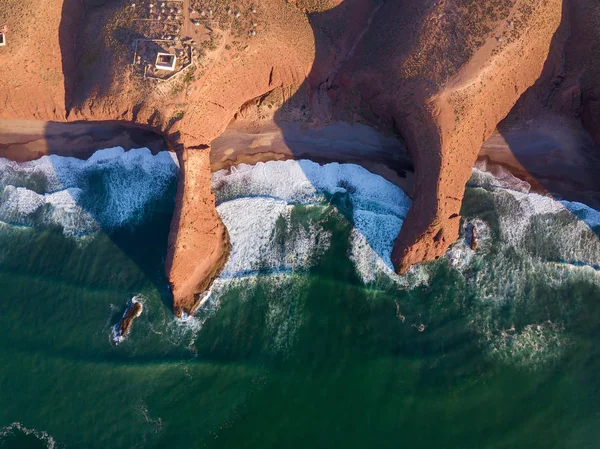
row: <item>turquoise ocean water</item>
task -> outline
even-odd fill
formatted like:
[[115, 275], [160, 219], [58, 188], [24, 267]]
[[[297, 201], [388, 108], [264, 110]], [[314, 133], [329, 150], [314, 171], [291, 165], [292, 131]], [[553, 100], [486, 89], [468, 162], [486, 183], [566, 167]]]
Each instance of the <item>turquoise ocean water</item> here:
[[[213, 182], [220, 215], [229, 229], [233, 246], [232, 256], [204, 305], [193, 318], [174, 319], [163, 268], [178, 169], [168, 152], [102, 150], [87, 161], [53, 157], [25, 164], [0, 162], [0, 448], [404, 448], [597, 448], [600, 433], [600, 213], [581, 204], [565, 202], [527, 192], [527, 186], [507, 175], [499, 179], [475, 169], [463, 205], [465, 235], [439, 261], [414, 268], [407, 276], [398, 277], [390, 270], [389, 251], [411, 201], [400, 190], [357, 166], [278, 161], [214, 174]], [[124, 312], [127, 302], [139, 294], [145, 307], [125, 341], [115, 346], [111, 329]], [[468, 229], [477, 226], [480, 247], [473, 253], [468, 244]]]

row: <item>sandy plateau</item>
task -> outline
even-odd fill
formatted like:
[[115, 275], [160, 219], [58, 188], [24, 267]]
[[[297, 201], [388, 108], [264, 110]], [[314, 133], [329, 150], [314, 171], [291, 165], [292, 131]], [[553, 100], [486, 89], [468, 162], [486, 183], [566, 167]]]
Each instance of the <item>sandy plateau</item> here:
[[[461, 201], [476, 157], [509, 167], [537, 188], [581, 200], [582, 196], [598, 202], [597, 147], [600, 143], [600, 64], [597, 57], [600, 47], [600, 3], [590, 0], [268, 0], [114, 0], [7, 0], [0, 2], [0, 27], [4, 30], [7, 45], [0, 47], [0, 156], [23, 162], [50, 153], [87, 157], [96, 148], [119, 145], [129, 148], [142, 144], [156, 151], [165, 144], [178, 154], [181, 172], [165, 270], [173, 293], [174, 313], [191, 313], [228, 258], [229, 242], [227, 232], [216, 213], [210, 171], [245, 162], [295, 158], [358, 163], [404, 188], [414, 199], [395, 246], [392, 259], [398, 272], [405, 272], [411, 265], [438, 258], [458, 236]], [[154, 76], [156, 52], [171, 53], [179, 58], [174, 71]], [[547, 131], [552, 123], [561, 123], [560, 133]], [[556, 160], [567, 156], [566, 166]], [[583, 168], [584, 176], [572, 176]]]

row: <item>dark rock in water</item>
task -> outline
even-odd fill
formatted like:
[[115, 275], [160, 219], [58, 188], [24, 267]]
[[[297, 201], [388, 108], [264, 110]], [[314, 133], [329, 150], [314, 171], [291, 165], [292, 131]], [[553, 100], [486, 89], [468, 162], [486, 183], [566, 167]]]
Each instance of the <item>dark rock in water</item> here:
[[113, 341], [117, 344], [121, 343], [125, 338], [129, 332], [133, 323], [136, 318], [140, 316], [143, 310], [143, 304], [135, 297], [132, 299], [121, 320], [113, 329]]
[[471, 250], [475, 251], [476, 250], [478, 246], [477, 239], [477, 229], [475, 225], [472, 225], [471, 229], [470, 242], [470, 246]]

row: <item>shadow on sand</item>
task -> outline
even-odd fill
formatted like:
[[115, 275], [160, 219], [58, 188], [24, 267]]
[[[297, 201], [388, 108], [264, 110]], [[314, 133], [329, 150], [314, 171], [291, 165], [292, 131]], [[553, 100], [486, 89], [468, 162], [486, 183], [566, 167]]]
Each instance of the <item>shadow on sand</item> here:
[[574, 99], [564, 85], [566, 60], [565, 54], [574, 43], [569, 42], [572, 31], [573, 2], [565, 0], [562, 4], [562, 21], [551, 42], [548, 56], [539, 79], [524, 93], [508, 115], [498, 126], [498, 132], [484, 143], [478, 160], [504, 166], [516, 176], [532, 185], [533, 190], [543, 194], [548, 194], [559, 200], [575, 201], [584, 203], [600, 211], [600, 152], [591, 136], [582, 124], [583, 109], [581, 99]]

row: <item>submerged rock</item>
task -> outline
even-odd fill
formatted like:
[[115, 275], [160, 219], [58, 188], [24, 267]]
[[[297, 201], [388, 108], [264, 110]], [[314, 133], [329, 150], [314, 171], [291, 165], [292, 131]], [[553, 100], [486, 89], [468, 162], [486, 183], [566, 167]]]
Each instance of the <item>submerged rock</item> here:
[[135, 319], [140, 316], [143, 310], [143, 306], [141, 301], [140, 301], [137, 296], [132, 298], [121, 320], [118, 324], [113, 327], [113, 340], [116, 345], [122, 342], [128, 334]]

